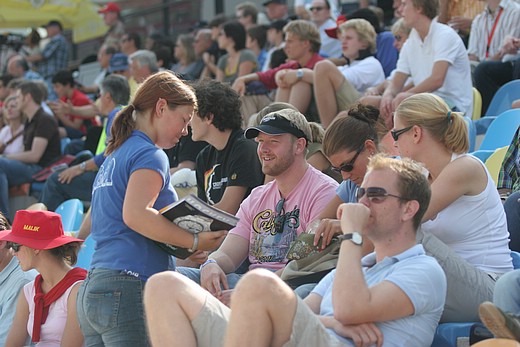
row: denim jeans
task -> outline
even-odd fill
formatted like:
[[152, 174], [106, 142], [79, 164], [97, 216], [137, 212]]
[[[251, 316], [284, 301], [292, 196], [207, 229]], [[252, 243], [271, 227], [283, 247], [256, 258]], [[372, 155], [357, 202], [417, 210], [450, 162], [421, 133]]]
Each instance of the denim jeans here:
[[47, 180], [43, 189], [42, 194], [40, 199], [42, 203], [44, 203], [50, 211], [54, 211], [63, 202], [70, 199], [77, 198], [83, 201], [91, 201], [92, 195], [92, 188], [97, 172], [89, 171], [83, 173], [73, 178], [69, 184], [59, 182], [58, 175], [63, 171], [59, 171], [52, 174]]
[[520, 197], [520, 191], [516, 191], [508, 197], [504, 203], [504, 207], [506, 215], [508, 228], [510, 235], [510, 241], [509, 246], [511, 250], [516, 251], [520, 251], [520, 203], [518, 200]]
[[520, 315], [520, 270], [514, 270], [503, 275], [498, 279], [496, 283], [494, 292], [493, 299], [494, 304], [504, 311], [512, 313], [516, 315]]
[[[177, 266], [176, 271], [182, 274], [195, 282], [200, 285], [200, 271], [198, 268], [182, 267], [178, 267]], [[229, 287], [231, 289], [235, 288], [236, 285], [242, 275], [234, 273], [231, 273], [226, 275]]]
[[42, 167], [36, 164], [27, 164], [20, 161], [4, 158], [0, 158], [0, 210], [4, 215], [9, 216], [9, 187], [10, 187], [33, 181], [31, 176], [42, 169]]
[[118, 270], [102, 269], [91, 269], [79, 290], [77, 302], [77, 314], [81, 329], [85, 339], [85, 346], [100, 346], [121, 347], [134, 346], [150, 346], [145, 325], [145, 319], [143, 301], [143, 292], [145, 281]]

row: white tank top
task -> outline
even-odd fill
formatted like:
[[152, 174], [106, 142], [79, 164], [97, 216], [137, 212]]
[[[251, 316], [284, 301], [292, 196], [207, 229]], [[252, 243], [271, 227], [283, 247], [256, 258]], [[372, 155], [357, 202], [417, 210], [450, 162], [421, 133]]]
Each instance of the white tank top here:
[[464, 259], [478, 268], [487, 272], [504, 273], [513, 269], [509, 246], [509, 234], [505, 214], [496, 186], [487, 169], [481, 161], [468, 154], [454, 155], [451, 161], [464, 156], [469, 156], [480, 163], [484, 167], [487, 177], [487, 185], [482, 192], [474, 196], [464, 195], [460, 197], [438, 214], [435, 219], [422, 223], [422, 231], [430, 232], [451, 248]]

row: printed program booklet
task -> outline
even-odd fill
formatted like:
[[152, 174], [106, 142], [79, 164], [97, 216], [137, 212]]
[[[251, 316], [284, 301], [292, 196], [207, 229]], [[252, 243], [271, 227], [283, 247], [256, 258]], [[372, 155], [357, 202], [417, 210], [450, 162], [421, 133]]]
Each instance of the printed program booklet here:
[[[180, 227], [192, 233], [199, 233], [205, 231], [229, 230], [236, 226], [239, 220], [237, 217], [219, 209], [209, 205], [195, 195], [191, 194], [182, 199], [167, 206], [159, 211], [161, 214]], [[194, 253], [185, 248], [161, 242], [156, 242], [160, 248], [179, 259], [185, 259]]]

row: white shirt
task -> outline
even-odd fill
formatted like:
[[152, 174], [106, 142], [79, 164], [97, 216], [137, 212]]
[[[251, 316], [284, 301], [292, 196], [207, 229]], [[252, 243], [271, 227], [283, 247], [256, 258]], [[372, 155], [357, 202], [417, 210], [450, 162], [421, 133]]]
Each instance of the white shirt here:
[[329, 18], [328, 20], [319, 27], [321, 42], [320, 55], [333, 58], [339, 58], [342, 53], [341, 44], [340, 40], [329, 37], [325, 31], [325, 29], [334, 28], [337, 26], [335, 21]]
[[384, 81], [385, 79], [384, 71], [380, 62], [374, 56], [370, 56], [364, 59], [352, 61], [350, 65], [339, 66], [338, 69], [354, 88], [361, 94], [363, 94], [367, 88], [376, 86]]
[[447, 61], [449, 65], [443, 85], [433, 93], [441, 97], [449, 104], [453, 106], [457, 106], [461, 111], [471, 115], [472, 111], [472, 86], [470, 64], [466, 49], [461, 38], [453, 29], [446, 25], [441, 24], [434, 20], [431, 24], [428, 33], [423, 42], [416, 30], [412, 29], [409, 38], [404, 44], [399, 57], [396, 70], [410, 76], [415, 86], [417, 86], [426, 79], [431, 76], [434, 63], [440, 61]]

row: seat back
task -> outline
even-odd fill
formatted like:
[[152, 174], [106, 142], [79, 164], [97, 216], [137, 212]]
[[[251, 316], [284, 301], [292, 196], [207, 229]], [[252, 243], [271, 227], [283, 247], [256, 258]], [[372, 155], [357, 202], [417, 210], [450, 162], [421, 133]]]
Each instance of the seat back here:
[[63, 138], [61, 138], [60, 142], [61, 154], [64, 154], [65, 152], [65, 148], [71, 143], [71, 139], [67, 137]]
[[75, 266], [83, 268], [87, 270], [91, 267], [90, 266], [95, 247], [95, 242], [92, 238], [91, 236], [88, 236], [83, 243], [81, 248], [78, 254], [78, 258], [77, 262]]
[[486, 112], [486, 116], [497, 116], [503, 112], [507, 110], [511, 109], [511, 105], [514, 100], [520, 99], [520, 80], [514, 80], [509, 82], [504, 85], [497, 91], [493, 97], [491, 102]]
[[495, 185], [497, 185], [499, 173], [501, 168], [501, 166], [509, 146], [505, 146], [496, 150], [489, 156], [485, 162], [485, 165], [489, 172], [492, 178], [495, 183]]
[[520, 253], [516, 251], [511, 251], [511, 255], [514, 269], [520, 269]]
[[475, 121], [481, 118], [482, 106], [482, 98], [480, 92], [474, 87], [472, 88], [473, 94], [473, 110], [471, 119]]
[[79, 229], [81, 225], [83, 218], [84, 207], [82, 202], [78, 199], [71, 199], [66, 201], [61, 204], [56, 208], [55, 212], [61, 215], [64, 231], [76, 233]]
[[490, 125], [478, 150], [495, 150], [505, 146], [509, 146], [517, 129], [520, 125], [520, 109], [511, 109], [500, 114]]
[[476, 142], [476, 138], [477, 134], [475, 124], [474, 124], [472, 119], [467, 116], [463, 117], [466, 122], [468, 128], [469, 146], [469, 151], [472, 152], [475, 150]]

